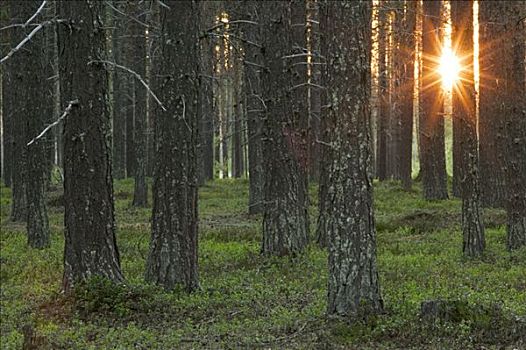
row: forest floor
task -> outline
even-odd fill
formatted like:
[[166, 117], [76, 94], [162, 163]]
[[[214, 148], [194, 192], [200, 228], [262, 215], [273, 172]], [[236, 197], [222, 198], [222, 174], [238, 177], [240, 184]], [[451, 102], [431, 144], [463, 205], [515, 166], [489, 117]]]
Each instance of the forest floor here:
[[[131, 207], [133, 180], [122, 180], [115, 183], [117, 238], [123, 270], [129, 286], [115, 286], [101, 279], [94, 279], [78, 287], [72, 295], [60, 294], [63, 265], [63, 210], [60, 189], [48, 193], [52, 243], [51, 248], [39, 251], [26, 247], [25, 225], [9, 223], [10, 189], [1, 187], [0, 281], [1, 325], [1, 349], [20, 349], [25, 333], [33, 331], [33, 341], [42, 349], [233, 349], [241, 348], [288, 349], [526, 349], [526, 248], [510, 254], [505, 249], [505, 212], [495, 209], [485, 210], [487, 249], [481, 260], [463, 259], [460, 225], [460, 201], [427, 202], [423, 200], [418, 185], [409, 193], [402, 191], [396, 183], [375, 183], [375, 204], [378, 233], [378, 267], [386, 314], [351, 324], [326, 317], [327, 253], [313, 244], [301, 256], [280, 258], [260, 256], [261, 218], [247, 216], [248, 184], [247, 180], [226, 180], [211, 182], [200, 189], [200, 218], [199, 263], [201, 290], [189, 295], [181, 291], [165, 292], [156, 287], [143, 284], [143, 277], [150, 235], [150, 208], [140, 209]], [[443, 320], [427, 321], [420, 316], [421, 302], [435, 299], [455, 301]], [[311, 228], [315, 230], [317, 189], [311, 188]]]

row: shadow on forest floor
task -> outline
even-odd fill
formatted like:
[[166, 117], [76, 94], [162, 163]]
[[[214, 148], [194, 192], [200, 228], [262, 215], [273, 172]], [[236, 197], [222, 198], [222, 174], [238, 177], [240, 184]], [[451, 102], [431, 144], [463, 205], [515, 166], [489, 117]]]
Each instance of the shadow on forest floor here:
[[[115, 185], [117, 236], [122, 266], [128, 285], [119, 287], [97, 277], [77, 287], [73, 295], [65, 296], [60, 293], [63, 245], [63, 202], [61, 189], [54, 189], [48, 194], [52, 241], [51, 248], [39, 251], [26, 248], [25, 225], [9, 222], [10, 190], [2, 187], [1, 206], [0, 263], [1, 349], [21, 348], [25, 334], [35, 338], [41, 349], [204, 349], [267, 348], [308, 349], [498, 349], [526, 348], [526, 249], [509, 254], [505, 249], [505, 212], [498, 209], [485, 209], [487, 249], [481, 260], [466, 260], [461, 253], [460, 200], [429, 202], [422, 199], [418, 185], [410, 192], [404, 192], [395, 182], [375, 183], [375, 207], [378, 232], [378, 268], [386, 313], [352, 324], [326, 317], [327, 253], [313, 244], [302, 254], [296, 257], [274, 258], [260, 255], [261, 217], [247, 215], [248, 185], [247, 180], [226, 180], [211, 182], [200, 189], [200, 232], [199, 255], [201, 290], [189, 295], [180, 290], [166, 292], [142, 282], [149, 241], [151, 208], [132, 208], [133, 179], [117, 181]], [[430, 320], [421, 313], [421, 303], [444, 300], [446, 307]], [[315, 229], [317, 208], [316, 185], [311, 190], [311, 232]]]

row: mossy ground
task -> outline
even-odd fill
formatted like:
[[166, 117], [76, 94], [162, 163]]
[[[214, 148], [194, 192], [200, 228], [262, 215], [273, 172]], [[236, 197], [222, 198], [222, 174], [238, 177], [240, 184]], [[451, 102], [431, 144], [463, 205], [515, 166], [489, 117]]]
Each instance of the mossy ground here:
[[[498, 210], [486, 210], [487, 250], [481, 260], [466, 260], [461, 254], [460, 205], [458, 200], [427, 202], [423, 200], [418, 185], [413, 192], [403, 192], [396, 183], [375, 184], [375, 201], [378, 232], [378, 261], [381, 285], [386, 311], [383, 315], [350, 325], [343, 320], [328, 319], [326, 314], [327, 253], [312, 244], [302, 256], [279, 258], [260, 256], [261, 218], [247, 216], [248, 184], [246, 180], [226, 180], [211, 182], [200, 189], [200, 229], [199, 258], [201, 290], [189, 295], [181, 291], [165, 292], [142, 281], [148, 251], [150, 209], [131, 208], [133, 180], [123, 180], [115, 183], [117, 232], [123, 270], [129, 286], [115, 286], [103, 280], [94, 279], [76, 289], [74, 295], [66, 296], [60, 293], [63, 245], [63, 211], [59, 191], [49, 192], [52, 248], [39, 251], [27, 247], [24, 225], [9, 223], [10, 190], [1, 187], [0, 281], [1, 285], [1, 349], [17, 349], [21, 347], [23, 325], [32, 325], [44, 349], [166, 349], [280, 348], [315, 349], [325, 348], [348, 349], [526, 349], [526, 249], [510, 253], [505, 250], [505, 214]], [[421, 302], [429, 299], [452, 299], [470, 307], [460, 309], [453, 321], [425, 322], [419, 316]], [[314, 231], [316, 214], [316, 189], [314, 185], [311, 189], [311, 223]]]

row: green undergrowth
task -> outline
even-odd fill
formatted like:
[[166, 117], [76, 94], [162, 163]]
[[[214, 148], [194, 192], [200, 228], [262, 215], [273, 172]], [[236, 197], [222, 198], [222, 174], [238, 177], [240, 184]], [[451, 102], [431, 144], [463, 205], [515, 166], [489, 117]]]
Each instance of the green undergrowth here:
[[[63, 236], [63, 206], [61, 189], [54, 187], [48, 192], [52, 242], [51, 247], [41, 251], [29, 249], [26, 244], [25, 226], [9, 222], [10, 189], [1, 187], [0, 284], [1, 327], [1, 349], [18, 349], [22, 347], [24, 328], [31, 327], [41, 349], [282, 349], [526, 349], [526, 249], [510, 253], [505, 250], [505, 212], [493, 209], [485, 211], [487, 250], [480, 260], [464, 259], [461, 252], [460, 200], [429, 202], [422, 200], [418, 184], [409, 192], [403, 191], [396, 182], [375, 183], [375, 204], [378, 233], [378, 265], [385, 310], [383, 314], [353, 324], [326, 316], [327, 253], [313, 244], [302, 255], [282, 258], [260, 256], [261, 218], [247, 215], [248, 184], [246, 180], [222, 180], [208, 183], [200, 189], [200, 234], [199, 251], [200, 289], [189, 295], [181, 290], [166, 292], [155, 286], [144, 284], [143, 278], [150, 234], [150, 208], [132, 208], [133, 180], [129, 179], [115, 182], [117, 236], [126, 285], [116, 285], [97, 277], [76, 286], [73, 294], [63, 295], [60, 291], [62, 272]], [[450, 300], [454, 306], [451, 317], [426, 321], [419, 314], [423, 300]], [[311, 228], [315, 227], [317, 186], [311, 186]]]

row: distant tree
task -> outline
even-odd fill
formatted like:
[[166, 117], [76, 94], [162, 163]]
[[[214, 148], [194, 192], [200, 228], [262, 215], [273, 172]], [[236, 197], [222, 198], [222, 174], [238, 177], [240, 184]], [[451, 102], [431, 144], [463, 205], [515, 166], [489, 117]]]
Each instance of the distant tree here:
[[155, 160], [153, 194], [152, 233], [149, 253], [146, 265], [146, 281], [161, 285], [167, 289], [172, 289], [179, 285], [191, 292], [198, 287], [197, 243], [197, 189], [198, 161], [197, 157], [198, 129], [198, 112], [197, 108], [199, 79], [198, 74], [200, 52], [198, 34], [200, 19], [200, 5], [195, 1], [165, 1], [164, 6], [160, 6], [160, 54], [154, 64], [155, 70], [156, 89], [159, 98], [164, 104], [165, 111], [157, 105], [155, 121]]
[[[146, 207], [148, 203], [148, 186], [146, 182], [147, 160], [147, 113], [146, 106], [147, 92], [145, 88], [142, 84], [136, 83], [134, 86], [134, 110], [135, 120], [134, 131], [136, 164], [134, 176], [135, 181], [134, 186], [133, 205], [139, 207]], [[130, 68], [142, 77], [146, 78], [146, 46], [145, 27], [143, 23], [147, 23], [147, 13], [145, 3], [130, 2], [130, 14], [135, 20], [131, 21], [128, 28], [131, 36], [133, 51], [133, 55], [130, 59], [132, 64]]]
[[[396, 102], [400, 104], [400, 123], [399, 174], [403, 186], [406, 190], [410, 189], [412, 180], [412, 160], [413, 128], [413, 113], [414, 97], [413, 97], [415, 81], [414, 68], [416, 58], [415, 51], [416, 21], [417, 5], [417, 1], [405, 1], [407, 9], [403, 15], [400, 32], [395, 32], [400, 46], [398, 51], [397, 63], [397, 73], [400, 80], [398, 89]], [[396, 15], [400, 16], [403, 12], [399, 10]]]
[[[200, 139], [199, 156], [200, 162], [199, 183], [203, 185], [206, 180], [212, 180], [214, 177], [214, 104], [213, 87], [214, 81], [213, 77], [214, 73], [214, 47], [212, 38], [206, 35], [200, 39], [201, 60], [200, 93], [199, 113], [200, 117]], [[217, 6], [214, 1], [201, 1], [202, 10], [201, 23], [201, 33], [205, 32], [213, 26], [216, 14], [215, 11]]]
[[353, 319], [381, 312], [383, 308], [383, 303], [380, 293], [376, 260], [376, 232], [373, 209], [372, 184], [368, 169], [370, 165], [369, 129], [370, 117], [369, 97], [370, 93], [371, 33], [372, 2], [366, 1], [360, 2], [328, 1], [327, 27], [322, 30], [326, 35], [327, 78], [326, 82], [330, 99], [330, 105], [326, 116], [329, 132], [330, 146], [326, 155], [330, 159], [329, 172], [328, 214], [327, 221], [329, 257], [328, 313]]
[[387, 63], [387, 59], [389, 54], [389, 41], [388, 14], [388, 10], [385, 6], [385, 0], [379, 2], [378, 11], [378, 81], [378, 112], [376, 126], [376, 163], [375, 167], [376, 171], [376, 177], [381, 181], [388, 179], [387, 159], [388, 161], [388, 127], [390, 112], [390, 107], [389, 103], [390, 95], [390, 91], [388, 87], [389, 81], [388, 77], [389, 71]]
[[64, 279], [63, 288], [68, 291], [74, 283], [94, 275], [100, 275], [118, 283], [124, 280], [120, 267], [120, 260], [115, 235], [114, 206], [110, 143], [111, 133], [107, 99], [107, 72], [104, 64], [98, 61], [106, 59], [104, 24], [101, 22], [104, 17], [104, 3], [96, 1], [64, 1], [58, 7], [58, 17], [67, 21], [58, 25], [59, 59], [61, 95], [64, 107], [69, 106], [69, 115], [65, 118], [64, 129], [64, 193], [65, 215]]
[[291, 59], [303, 54], [292, 49], [291, 6], [305, 6], [305, 2], [297, 1], [288, 2], [272, 1], [261, 5], [263, 60], [265, 68], [261, 77], [263, 100], [266, 106], [263, 122], [263, 143], [264, 199], [263, 234], [262, 250], [263, 254], [286, 255], [302, 251], [308, 242], [308, 234], [307, 191], [304, 178], [307, 157], [304, 151], [303, 132], [300, 127], [299, 115], [295, 110], [294, 92], [295, 70], [291, 64], [297, 61]]
[[459, 1], [452, 4], [453, 41], [456, 45], [457, 53], [463, 60], [461, 64], [463, 68], [453, 91], [453, 117], [458, 123], [458, 134], [454, 136], [459, 139], [460, 152], [462, 163], [459, 167], [460, 190], [462, 202], [463, 251], [465, 255], [473, 257], [481, 255], [485, 247], [484, 229], [482, 220], [479, 182], [478, 155], [476, 100], [474, 65], [473, 16], [473, 1]]
[[425, 0], [423, 4], [423, 14], [422, 63], [423, 67], [422, 78], [422, 86], [420, 90], [420, 110], [419, 121], [420, 143], [420, 163], [424, 198], [430, 200], [448, 199], [447, 184], [447, 177], [445, 159], [444, 121], [443, 112], [444, 93], [440, 84], [441, 79], [438, 72], [438, 58], [441, 54], [441, 17], [439, 1]]

